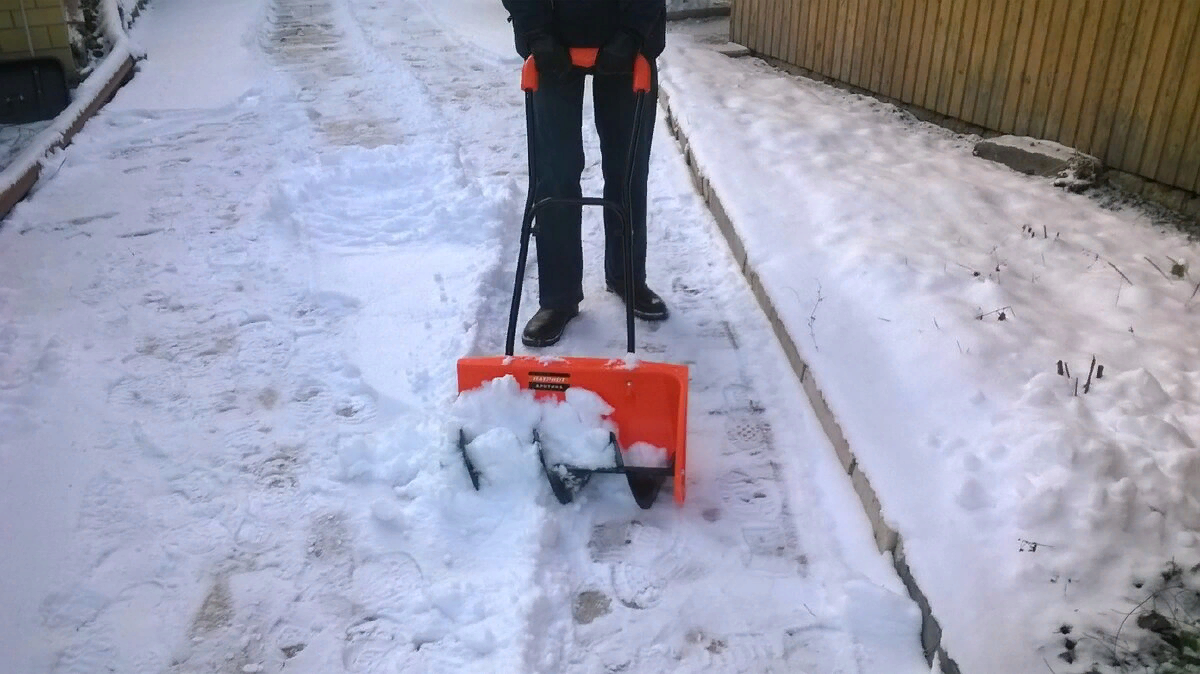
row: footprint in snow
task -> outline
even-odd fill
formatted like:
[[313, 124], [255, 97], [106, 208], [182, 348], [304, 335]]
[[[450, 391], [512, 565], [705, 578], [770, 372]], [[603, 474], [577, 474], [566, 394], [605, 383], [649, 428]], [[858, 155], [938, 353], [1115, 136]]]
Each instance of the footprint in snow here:
[[703, 574], [703, 570], [681, 546], [675, 533], [634, 521], [626, 523], [611, 522], [595, 526], [589, 545], [593, 560], [610, 565], [611, 594], [624, 606], [635, 609], [649, 609], [660, 603], [670, 583], [677, 580], [691, 579]]

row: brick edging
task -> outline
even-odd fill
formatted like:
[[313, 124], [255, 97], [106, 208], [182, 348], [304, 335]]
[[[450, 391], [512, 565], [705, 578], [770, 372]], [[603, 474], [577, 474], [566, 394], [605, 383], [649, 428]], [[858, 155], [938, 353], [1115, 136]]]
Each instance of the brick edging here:
[[115, 94], [118, 89], [131, 79], [135, 61], [132, 56], [127, 56], [124, 62], [116, 68], [109, 80], [100, 87], [86, 107], [81, 111], [71, 125], [45, 151], [44, 155], [39, 157], [9, 186], [0, 193], [0, 223], [13, 208], [32, 190], [41, 174], [42, 162], [46, 154], [67, 147], [82, 128]]
[[686, 129], [679, 123], [671, 104], [668, 88], [660, 86], [659, 103], [663, 110], [670, 130], [682, 151], [696, 187], [706, 203], [762, 310], [770, 322], [774, 332], [817, 417], [823, 432], [832, 445], [872, 526], [876, 544], [880, 552], [891, 553], [893, 565], [910, 596], [919, 608], [922, 616], [921, 642], [927, 662], [931, 666], [937, 661], [943, 674], [960, 674], [959, 668], [946, 652], [941, 643], [941, 628], [931, 609], [928, 599], [918, 585], [907, 563], [901, 535], [886, 523], [878, 496], [867, 477], [858, 467], [858, 461], [836, 418], [807, 363], [785, 325], [753, 264], [749, 261], [744, 243], [705, 170], [697, 161], [691, 149]]

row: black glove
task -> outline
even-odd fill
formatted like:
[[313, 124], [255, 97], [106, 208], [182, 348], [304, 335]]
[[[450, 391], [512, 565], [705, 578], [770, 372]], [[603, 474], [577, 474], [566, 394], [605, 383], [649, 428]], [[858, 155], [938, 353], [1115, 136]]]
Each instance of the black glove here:
[[626, 28], [617, 32], [598, 52], [595, 64], [595, 73], [601, 75], [623, 75], [632, 73], [635, 59], [641, 46], [641, 37]]
[[538, 30], [530, 35], [528, 44], [538, 70], [539, 74], [554, 78], [560, 78], [568, 74], [573, 66], [568, 49], [557, 39], [552, 35]]

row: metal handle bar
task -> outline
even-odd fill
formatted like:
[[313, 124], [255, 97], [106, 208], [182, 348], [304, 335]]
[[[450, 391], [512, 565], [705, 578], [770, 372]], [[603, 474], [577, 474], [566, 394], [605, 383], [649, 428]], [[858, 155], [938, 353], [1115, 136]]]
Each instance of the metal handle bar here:
[[[635, 59], [633, 69], [633, 92], [648, 93], [651, 89], [652, 78], [650, 64], [644, 55], [639, 53]], [[527, 92], [537, 91], [539, 84], [539, 74], [534, 57], [530, 56], [525, 60], [522, 70], [521, 88]], [[589, 69], [594, 68], [599, 48], [577, 48], [569, 48], [572, 64], [578, 68]]]
[[[522, 83], [526, 99], [529, 180], [525, 210], [522, 225], [519, 255], [506, 340], [506, 356], [514, 356], [516, 331], [530, 238], [535, 229], [534, 216], [546, 206], [554, 204], [585, 206], [600, 206], [615, 213], [621, 222], [624, 253], [624, 302], [626, 306], [627, 353], [635, 354], [633, 235], [631, 198], [634, 176], [634, 165], [640, 145], [645, 96], [651, 90], [652, 74], [650, 62], [640, 53], [635, 62], [633, 84], [635, 95], [635, 109], [631, 141], [626, 160], [625, 189], [621, 202], [593, 197], [571, 198], [545, 198], [535, 201], [537, 176], [533, 95], [537, 88], [537, 71], [533, 56], [527, 59], [523, 68]], [[592, 67], [598, 50], [593, 48], [571, 48], [572, 60], [577, 67]]]

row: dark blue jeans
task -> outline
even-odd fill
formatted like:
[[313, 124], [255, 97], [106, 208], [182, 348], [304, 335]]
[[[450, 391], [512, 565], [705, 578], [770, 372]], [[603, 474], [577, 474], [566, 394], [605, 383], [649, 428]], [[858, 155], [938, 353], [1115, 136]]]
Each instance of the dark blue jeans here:
[[[583, 71], [574, 70], [563, 78], [542, 77], [533, 99], [535, 122], [535, 147], [538, 177], [534, 198], [581, 196], [580, 179], [584, 166], [582, 130], [585, 78]], [[536, 217], [540, 307], [557, 309], [573, 307], [583, 300], [583, 269], [580, 206], [548, 205]], [[593, 76], [593, 99], [596, 126], [601, 148], [604, 198], [620, 202], [624, 198], [627, 159], [634, 124], [635, 96], [632, 90], [632, 76]], [[651, 91], [645, 96], [639, 153], [634, 159], [632, 189], [630, 198], [633, 239], [633, 263], [635, 288], [645, 283], [647, 182], [658, 91], [657, 66], [651, 61], [653, 75]], [[622, 225], [616, 216], [605, 208], [605, 279], [619, 289], [624, 287], [624, 254]]]

